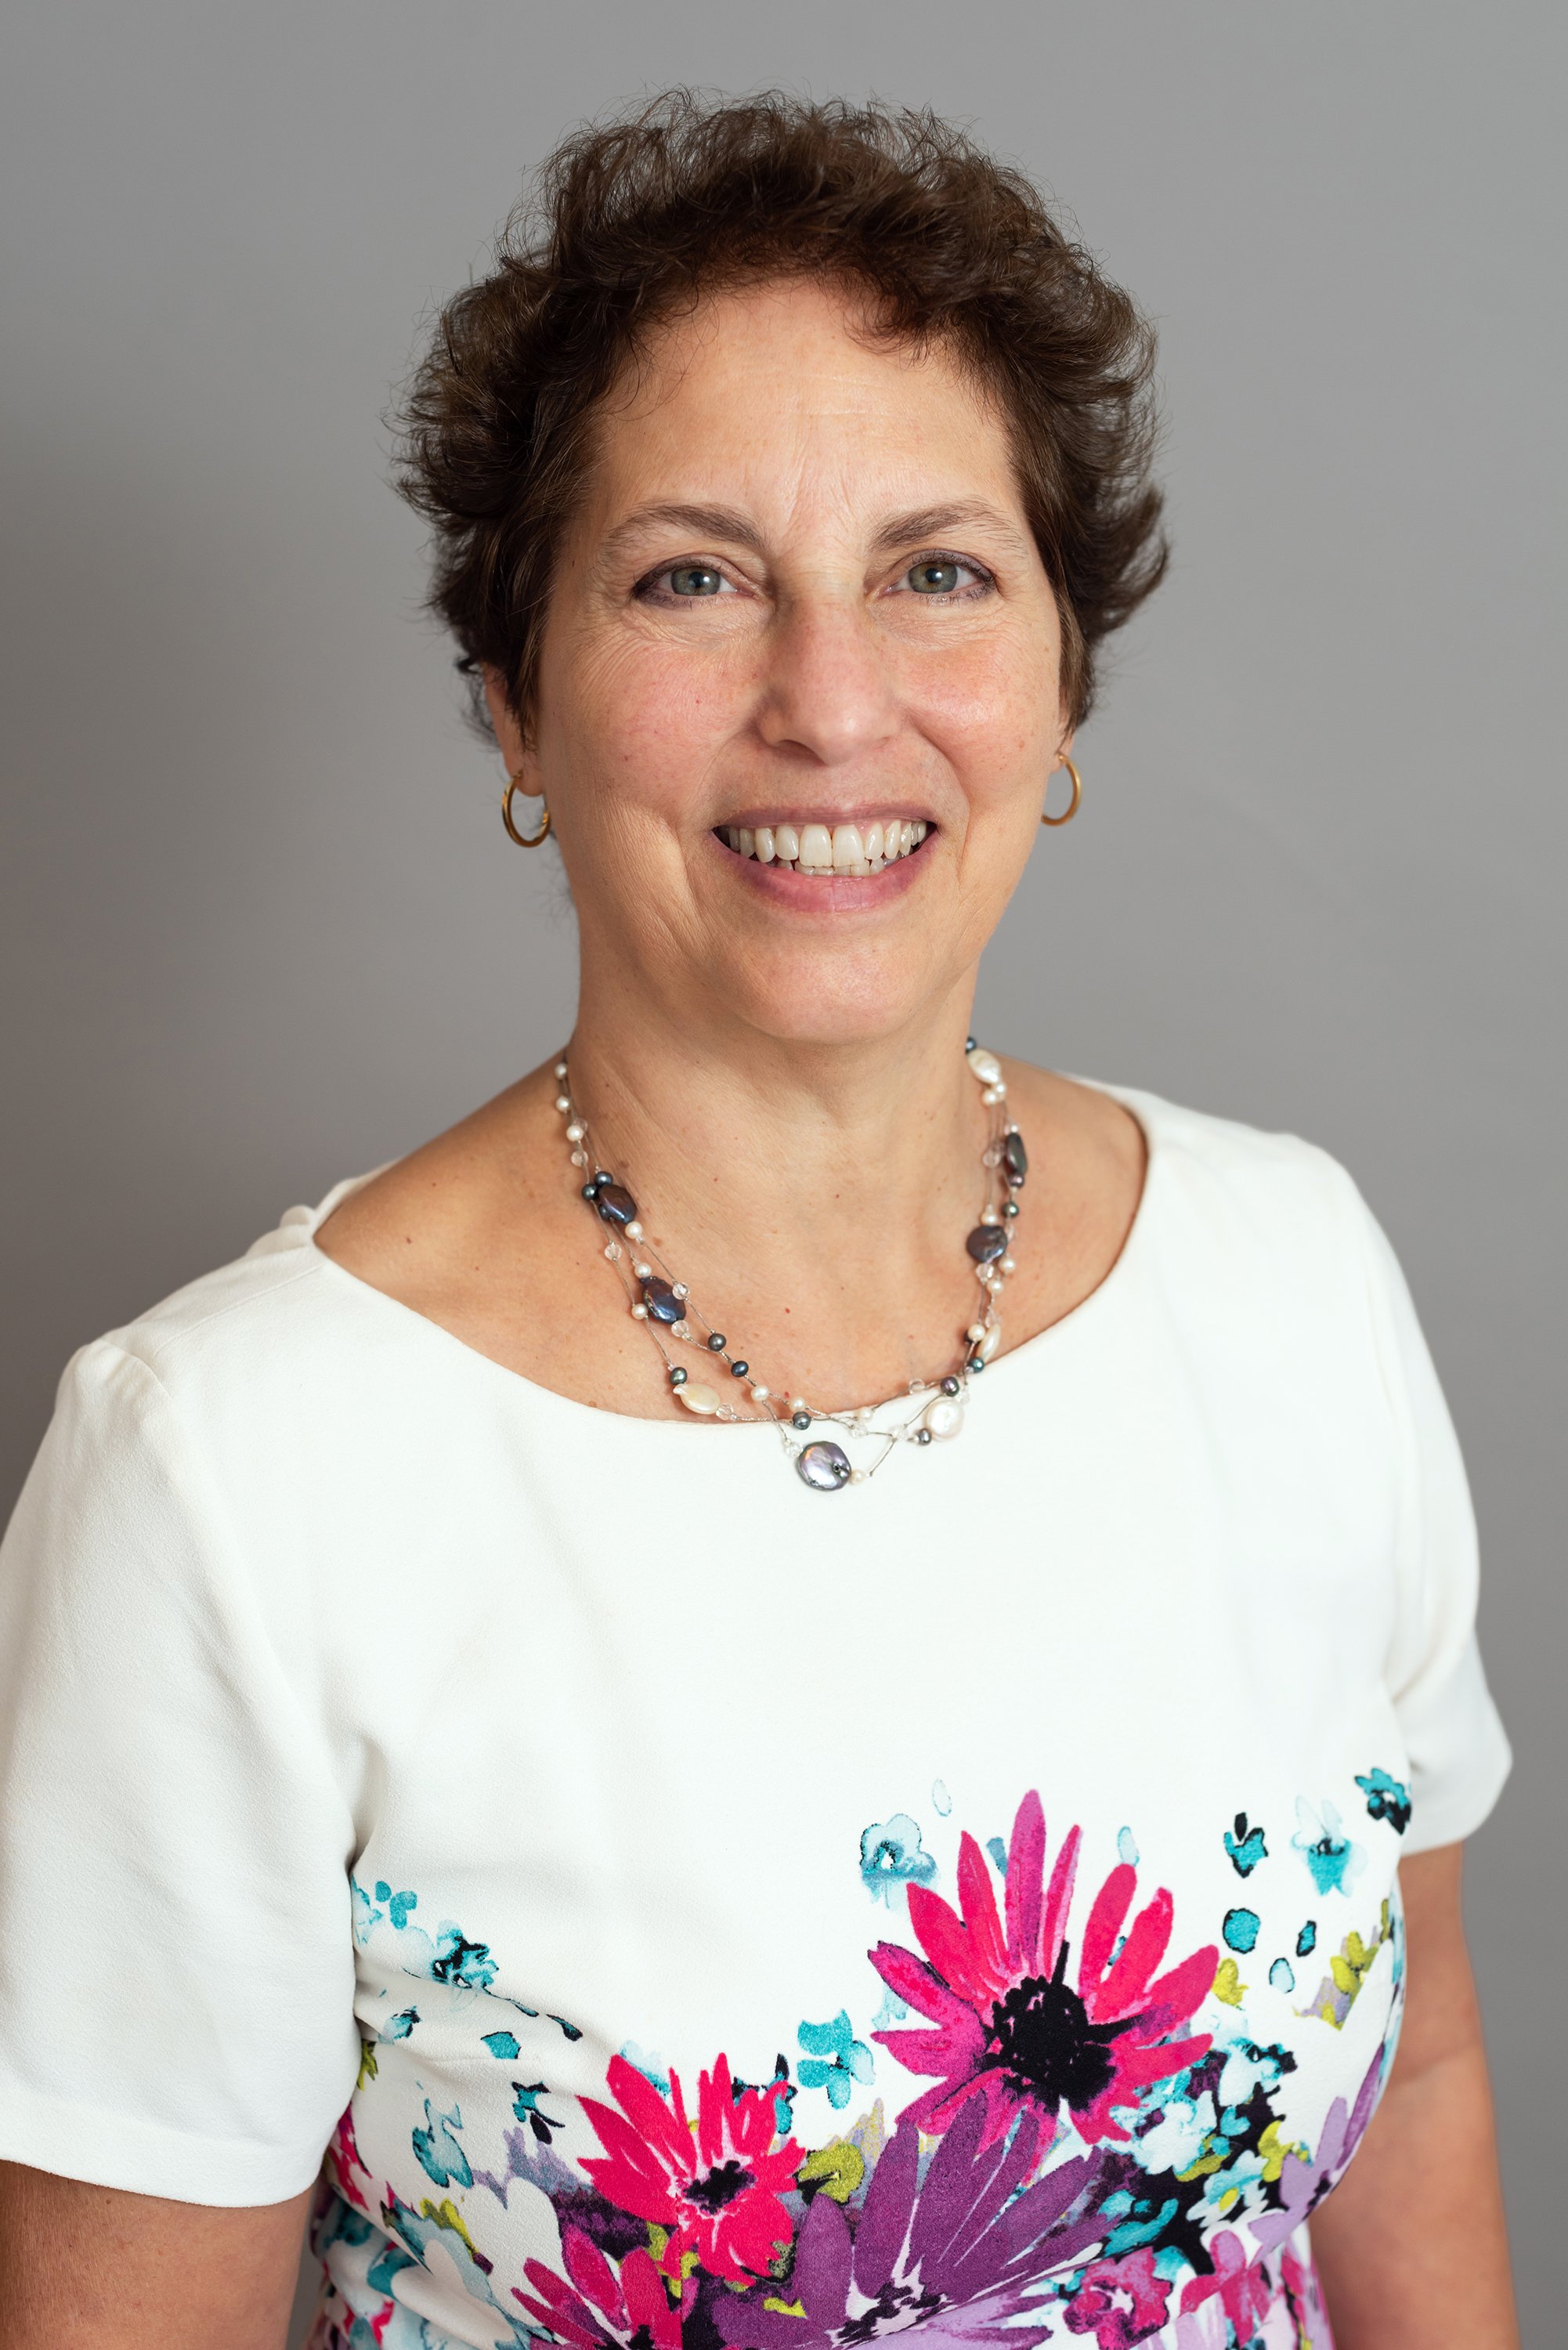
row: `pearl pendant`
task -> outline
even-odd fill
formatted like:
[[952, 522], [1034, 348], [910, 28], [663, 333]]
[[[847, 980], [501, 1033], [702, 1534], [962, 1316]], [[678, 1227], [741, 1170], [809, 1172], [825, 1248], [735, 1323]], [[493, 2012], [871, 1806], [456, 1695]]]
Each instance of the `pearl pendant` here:
[[680, 1401], [687, 1409], [699, 1416], [710, 1416], [719, 1412], [722, 1400], [715, 1391], [704, 1385], [688, 1380], [674, 1390]]

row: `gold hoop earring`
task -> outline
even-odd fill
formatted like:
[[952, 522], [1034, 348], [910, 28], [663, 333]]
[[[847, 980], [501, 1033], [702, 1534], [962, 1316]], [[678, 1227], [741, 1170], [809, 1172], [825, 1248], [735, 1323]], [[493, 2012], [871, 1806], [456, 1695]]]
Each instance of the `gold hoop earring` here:
[[530, 835], [518, 830], [512, 813], [514, 796], [522, 785], [521, 775], [509, 778], [504, 797], [502, 810], [504, 827], [511, 839], [517, 845], [527, 849], [541, 846], [551, 832], [551, 813], [546, 803], [544, 808], [542, 821], [537, 831]]
[[1079, 771], [1074, 762], [1064, 754], [1060, 763], [1069, 775], [1072, 786], [1072, 798], [1065, 811], [1058, 816], [1052, 816], [1042, 809], [1041, 825], [1054, 828], [1069, 823], [1078, 811], [1082, 795], [1082, 783]]

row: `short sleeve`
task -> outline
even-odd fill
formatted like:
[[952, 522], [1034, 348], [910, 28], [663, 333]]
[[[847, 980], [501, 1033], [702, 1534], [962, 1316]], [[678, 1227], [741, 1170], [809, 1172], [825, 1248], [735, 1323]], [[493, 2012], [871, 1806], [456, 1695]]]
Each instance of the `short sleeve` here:
[[164, 1388], [144, 1360], [105, 1340], [78, 1354], [63, 1378], [56, 1413], [0, 1551], [0, 2156], [65, 2177], [195, 2203], [239, 2206], [286, 2200], [310, 2184], [358, 2064], [348, 1883], [353, 1826], [324, 1742], [286, 1677], [215, 1487]]
[[1401, 1494], [1394, 1629], [1386, 1662], [1387, 1681], [1408, 1758], [1411, 1812], [1404, 1848], [1412, 1853], [1459, 1841], [1481, 1825], [1501, 1792], [1512, 1762], [1509, 1743], [1487, 1685], [1475, 1627], [1479, 1573], [1476, 1523], [1458, 1440], [1401, 1269], [1382, 1230], [1364, 1208], [1371, 1308], [1385, 1381], [1396, 1423]]

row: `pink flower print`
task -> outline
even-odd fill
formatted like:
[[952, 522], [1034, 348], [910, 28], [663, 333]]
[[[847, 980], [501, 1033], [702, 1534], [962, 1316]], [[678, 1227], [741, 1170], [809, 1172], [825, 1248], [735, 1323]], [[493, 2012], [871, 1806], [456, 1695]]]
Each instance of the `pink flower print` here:
[[960, 1912], [919, 1883], [907, 1887], [910, 1920], [925, 1956], [883, 1942], [870, 1955], [887, 1985], [936, 2028], [873, 2033], [909, 2071], [938, 2076], [936, 2085], [898, 2116], [934, 2135], [944, 2131], [971, 2094], [986, 2099], [986, 2145], [1004, 2135], [1019, 2111], [1068, 2109], [1085, 2142], [1128, 2139], [1113, 2108], [1137, 2104], [1145, 2086], [1179, 2073], [1209, 2051], [1210, 2035], [1188, 2035], [1186, 2027], [1213, 1982], [1218, 1951], [1206, 1946], [1157, 1977], [1170, 1939], [1174, 1908], [1169, 1891], [1158, 1889], [1123, 1934], [1137, 1887], [1137, 1870], [1128, 1863], [1113, 1867], [1095, 1899], [1083, 1934], [1075, 1981], [1069, 1981], [1066, 1929], [1082, 1835], [1076, 1826], [1067, 1835], [1045, 1882], [1046, 1835], [1040, 1797], [1031, 1791], [1019, 1806], [1007, 1858], [1003, 1912], [999, 1913], [989, 1869], [972, 1835], [962, 1835], [957, 1874]]
[[1156, 2272], [1154, 2251], [1147, 2247], [1119, 2259], [1092, 2262], [1064, 2313], [1064, 2324], [1071, 2333], [1094, 2335], [1098, 2350], [1130, 2350], [1164, 2326], [1168, 2313], [1168, 2286]]
[[604, 2254], [581, 2230], [568, 2226], [562, 2230], [562, 2254], [569, 2282], [535, 2259], [527, 2260], [524, 2272], [534, 2293], [513, 2287], [514, 2297], [569, 2350], [681, 2350], [681, 2320], [649, 2251], [636, 2247], [620, 2262], [618, 2275]]
[[357, 2169], [368, 2181], [372, 2176], [358, 2151], [354, 2126], [353, 2109], [351, 2106], [341, 2115], [327, 2150], [326, 2165], [331, 2183], [344, 2199], [363, 2212], [369, 2213], [370, 2207], [352, 2175]]
[[773, 2087], [734, 2090], [726, 2056], [721, 2054], [711, 2073], [700, 2074], [696, 2129], [688, 2119], [679, 2076], [671, 2075], [670, 2102], [621, 2055], [611, 2057], [607, 2076], [621, 2112], [586, 2096], [580, 2101], [607, 2150], [605, 2156], [587, 2158], [582, 2167], [610, 2202], [668, 2232], [658, 2264], [672, 2281], [681, 2277], [683, 2254], [690, 2250], [707, 2272], [737, 2285], [768, 2273], [793, 2240], [793, 2224], [781, 2199], [804, 2155], [793, 2139], [774, 2149], [775, 2102]]
[[1189, 2313], [1217, 2295], [1238, 2342], [1250, 2341], [1257, 2324], [1267, 2315], [1273, 2293], [1261, 2258], [1250, 2262], [1242, 2241], [1233, 2230], [1222, 2230], [1207, 2246], [1213, 2263], [1213, 2274], [1194, 2278], [1181, 2290], [1179, 2311]]

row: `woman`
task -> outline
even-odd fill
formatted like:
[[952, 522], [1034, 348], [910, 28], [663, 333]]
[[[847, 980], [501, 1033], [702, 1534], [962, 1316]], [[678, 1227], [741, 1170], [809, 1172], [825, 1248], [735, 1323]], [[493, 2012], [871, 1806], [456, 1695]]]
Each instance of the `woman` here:
[[1454, 1440], [1397, 1266], [1346, 1176], [1312, 1148], [1004, 1060], [969, 1035], [976, 964], [1041, 830], [1073, 813], [1096, 649], [1159, 577], [1146, 328], [1023, 184], [932, 120], [766, 100], [705, 112], [684, 99], [568, 145], [491, 276], [450, 305], [411, 399], [406, 486], [437, 529], [437, 588], [504, 758], [506, 830], [560, 847], [581, 927], [581, 1011], [566, 1051], [411, 1158], [288, 1215], [251, 1253], [77, 1357], [5, 1550], [7, 1790], [0, 2152], [9, 2158], [2, 2334], [16, 2349], [277, 2344], [313, 2182], [325, 2280], [312, 2344], [808, 2350], [914, 2331], [933, 2341], [1323, 2345], [1351, 2350], [1498, 2350], [1514, 2341], [1484, 2064], [1459, 1914], [1459, 1846], [1494, 1802], [1509, 1759], [1473, 1646], [1474, 1539]]

